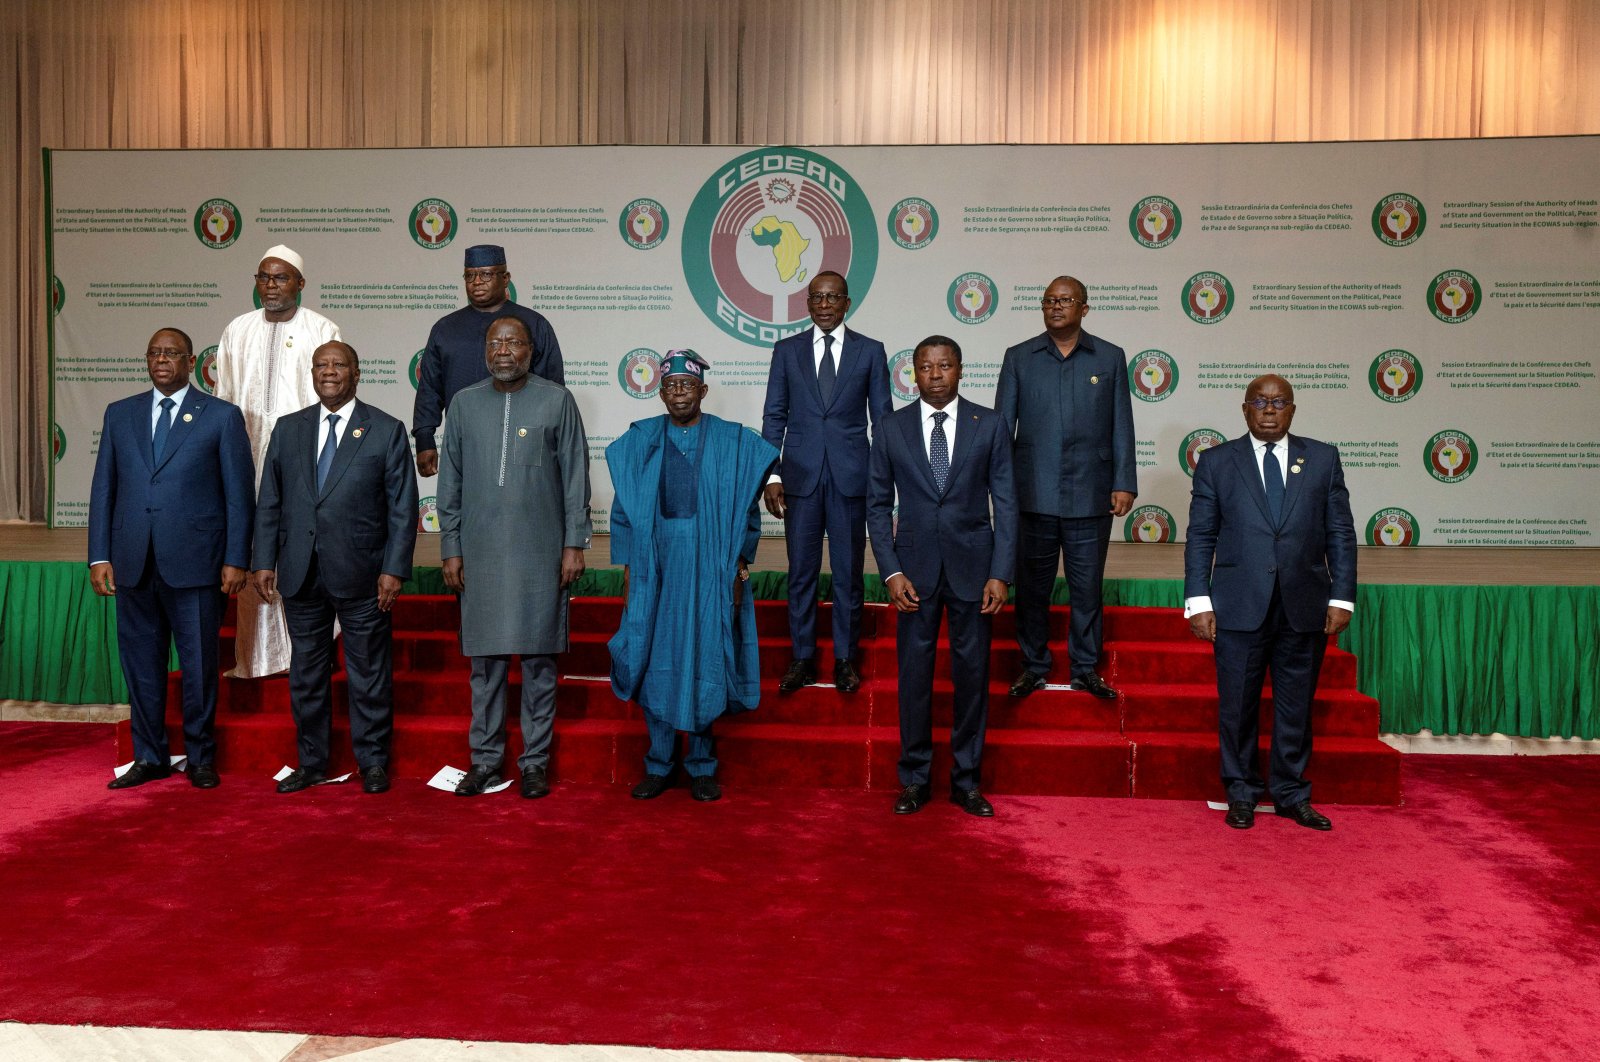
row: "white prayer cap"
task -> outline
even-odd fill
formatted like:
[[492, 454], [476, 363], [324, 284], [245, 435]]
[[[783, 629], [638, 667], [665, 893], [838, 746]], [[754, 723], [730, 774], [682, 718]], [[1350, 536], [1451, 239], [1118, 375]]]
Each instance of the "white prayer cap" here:
[[262, 260], [273, 258], [283, 261], [292, 266], [303, 275], [303, 260], [301, 256], [289, 247], [281, 244], [269, 248], [262, 256]]

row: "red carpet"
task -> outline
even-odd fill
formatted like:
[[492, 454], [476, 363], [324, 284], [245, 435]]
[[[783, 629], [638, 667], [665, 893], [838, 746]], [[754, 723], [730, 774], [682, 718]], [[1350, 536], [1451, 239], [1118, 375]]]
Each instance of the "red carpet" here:
[[974, 1058], [1591, 1058], [1599, 1056], [1600, 824], [1588, 809], [1600, 778], [1600, 757], [1551, 759], [1407, 758], [1405, 807], [1336, 809], [1334, 833], [1321, 835], [1272, 818], [1238, 834], [1196, 801], [997, 798], [998, 819], [980, 823], [940, 800], [912, 818], [895, 818], [881, 792], [729, 788], [722, 804], [695, 805], [681, 789], [642, 805], [621, 786], [565, 784], [539, 803], [507, 794], [467, 801], [404, 779], [380, 798], [341, 786], [280, 798], [265, 777], [225, 771], [222, 789], [199, 793], [180, 779], [109, 793], [110, 728], [62, 724], [0, 724], [0, 1020], [143, 1025]]

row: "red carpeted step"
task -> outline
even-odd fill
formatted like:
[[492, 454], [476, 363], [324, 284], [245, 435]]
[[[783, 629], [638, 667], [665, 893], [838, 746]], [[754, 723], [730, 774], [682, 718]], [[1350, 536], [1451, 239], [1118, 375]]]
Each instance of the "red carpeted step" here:
[[[1214, 732], [1217, 725], [1218, 703], [1215, 684], [1120, 684], [1124, 728], [1129, 731]], [[1324, 683], [1313, 700], [1313, 735], [1373, 737], [1379, 730], [1379, 703], [1353, 689], [1331, 689]], [[1271, 694], [1269, 690], [1263, 697], [1261, 717], [1263, 733], [1270, 731], [1272, 716]]]
[[[986, 735], [980, 787], [993, 794], [1128, 797], [1131, 789], [1131, 746], [1120, 733], [1103, 731], [990, 730]], [[872, 728], [872, 788], [892, 791], [901, 788], [897, 767], [900, 753], [899, 734], [895, 727]], [[952, 763], [948, 727], [935, 727], [931, 782], [936, 800], [947, 797]]]
[[[1191, 638], [1186, 642], [1156, 641], [1107, 641], [1101, 672], [1115, 679], [1114, 684], [1119, 686], [1134, 683], [1215, 683], [1215, 663], [1212, 645]], [[1356, 677], [1356, 657], [1329, 644], [1318, 684], [1324, 689], [1336, 687], [1354, 688]]]
[[[1150, 798], [1225, 800], [1219, 777], [1220, 759], [1216, 734], [1132, 732], [1127, 735], [1133, 746], [1133, 796]], [[1308, 776], [1313, 785], [1312, 802], [1394, 805], [1401, 803], [1400, 752], [1373, 737], [1326, 737], [1316, 739]], [[1259, 771], [1267, 778], [1267, 758], [1270, 738], [1261, 737]]]

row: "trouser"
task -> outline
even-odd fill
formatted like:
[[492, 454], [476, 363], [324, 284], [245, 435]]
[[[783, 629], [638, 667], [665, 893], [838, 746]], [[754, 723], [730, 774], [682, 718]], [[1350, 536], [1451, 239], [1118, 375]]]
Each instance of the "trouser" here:
[[[659, 719], [648, 711], [644, 711], [650, 742], [645, 758], [647, 774], [668, 776], [677, 758], [677, 738], [679, 731], [670, 723]], [[714, 776], [717, 767], [711, 724], [707, 724], [701, 731], [684, 731], [686, 748], [682, 760], [685, 772], [691, 777]]]
[[1102, 586], [1112, 520], [1110, 515], [1079, 518], [1065, 518], [1029, 513], [1022, 513], [1015, 606], [1018, 643], [1026, 670], [1049, 677], [1053, 662], [1049, 646], [1049, 611], [1059, 555], [1063, 564], [1070, 600], [1069, 660], [1073, 679], [1097, 671], [1103, 641]]
[[805, 496], [786, 496], [785, 536], [788, 561], [788, 608], [794, 658], [806, 660], [815, 658], [817, 594], [824, 535], [827, 539], [832, 578], [832, 637], [836, 661], [857, 659], [863, 599], [861, 580], [865, 548], [865, 497], [848, 497], [837, 491], [825, 462], [815, 491]]
[[179, 663], [184, 745], [191, 766], [210, 765], [215, 757], [214, 723], [218, 688], [218, 636], [226, 598], [215, 585], [173, 588], [160, 577], [153, 552], [147, 558], [144, 576], [138, 584], [119, 583], [115, 600], [120, 661], [129, 691], [131, 733], [136, 761], [166, 765], [171, 757], [165, 720], [170, 652], [175, 644]]
[[[504, 761], [506, 713], [505, 708], [507, 677], [512, 655], [471, 657], [471, 679], [472, 719], [469, 735], [473, 765], [499, 769]], [[522, 655], [521, 721], [524, 751], [518, 760], [519, 770], [547, 767], [555, 714], [556, 674], [556, 656], [552, 655]]]
[[992, 617], [981, 612], [982, 602], [959, 599], [953, 595], [943, 574], [934, 588], [919, 587], [920, 605], [917, 611], [897, 613], [898, 695], [901, 749], [898, 771], [902, 786], [929, 784], [933, 749], [932, 730], [932, 693], [936, 649], [942, 613], [948, 613], [954, 692], [951, 744], [953, 757], [951, 782], [962, 790], [978, 788], [986, 729]]

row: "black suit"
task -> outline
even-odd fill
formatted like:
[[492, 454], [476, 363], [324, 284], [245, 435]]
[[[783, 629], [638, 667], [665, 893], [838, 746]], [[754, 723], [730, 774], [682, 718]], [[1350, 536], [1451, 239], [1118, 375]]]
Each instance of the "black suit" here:
[[1337, 448], [1290, 434], [1277, 447], [1285, 490], [1278, 519], [1273, 520], [1252, 438], [1248, 435], [1203, 451], [1196, 466], [1185, 556], [1185, 598], [1209, 596], [1216, 619], [1215, 657], [1217, 669], [1222, 777], [1230, 801], [1259, 802], [1266, 790], [1256, 766], [1260, 700], [1264, 678], [1270, 666], [1273, 686], [1274, 728], [1269, 774], [1270, 790], [1276, 805], [1292, 807], [1310, 800], [1310, 784], [1304, 777], [1311, 753], [1311, 706], [1327, 641], [1324, 631], [1329, 600], [1354, 601], [1356, 590], [1356, 535]]
[[[932, 751], [932, 689], [935, 652], [942, 615], [948, 611], [954, 688], [952, 784], [963, 790], [977, 789], [986, 727], [992, 617], [981, 613], [984, 584], [992, 578], [1010, 583], [1016, 557], [1017, 505], [1013, 481], [1011, 439], [1003, 421], [994, 411], [959, 398], [945, 409], [957, 419], [947, 483], [942, 493], [935, 485], [923, 432], [924, 403], [919, 401], [892, 414], [874, 439], [870, 456], [867, 517], [875, 557], [885, 578], [900, 572], [910, 580], [921, 600], [918, 611], [898, 613], [897, 636], [901, 740], [900, 781], [904, 786], [929, 784]], [[898, 523], [893, 511], [898, 493]]]
[[290, 692], [299, 738], [299, 766], [308, 772], [327, 772], [331, 740], [331, 679], [334, 661], [333, 626], [336, 615], [343, 632], [353, 744], [359, 768], [387, 765], [392, 716], [392, 614], [378, 609], [377, 582], [380, 574], [409, 579], [417, 529], [417, 489], [404, 425], [389, 414], [356, 400], [320, 493], [317, 488], [319, 428], [329, 412], [317, 404], [280, 419], [273, 431], [262, 471], [252, 570], [275, 569], [291, 642]]

